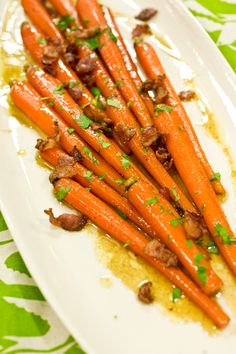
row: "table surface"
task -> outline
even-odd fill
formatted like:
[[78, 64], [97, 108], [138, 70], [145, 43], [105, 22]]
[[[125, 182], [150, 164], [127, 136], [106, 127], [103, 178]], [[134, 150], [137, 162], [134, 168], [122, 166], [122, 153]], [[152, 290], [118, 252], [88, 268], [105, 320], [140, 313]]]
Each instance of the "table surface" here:
[[[0, 312], [1, 316], [0, 327], [0, 353], [6, 353], [11, 354], [28, 352], [33, 353], [83, 354], [84, 352], [71, 336], [58, 319], [57, 316], [46, 302], [26, 267], [7, 228], [6, 224], [0, 212]], [[236, 0], [183, 0], [184, 3], [205, 29], [228, 61], [232, 68], [236, 73]]]

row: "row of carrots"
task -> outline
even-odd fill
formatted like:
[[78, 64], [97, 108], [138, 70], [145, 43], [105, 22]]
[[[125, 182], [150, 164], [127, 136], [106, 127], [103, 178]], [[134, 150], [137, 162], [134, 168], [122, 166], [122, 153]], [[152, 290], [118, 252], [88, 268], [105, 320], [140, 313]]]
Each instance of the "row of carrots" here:
[[[224, 328], [230, 319], [211, 297], [219, 291], [222, 286], [222, 281], [212, 268], [206, 253], [194, 240], [189, 241], [184, 224], [187, 213], [195, 215], [201, 211], [205, 223], [222, 255], [232, 272], [236, 275], [236, 240], [219, 203], [217, 196], [225, 193], [224, 188], [212, 169], [199, 142], [190, 120], [178, 95], [175, 91], [153, 47], [143, 39], [135, 42], [136, 55], [149, 80], [155, 80], [162, 76], [164, 86], [168, 93], [165, 104], [156, 105], [148, 93], [139, 91], [143, 83], [139, 75], [138, 70], [129, 53], [110, 9], [100, 6], [96, 0], [78, 0], [76, 6], [69, 0], [49, 0], [54, 10], [46, 7], [38, 0], [22, 0], [22, 4], [33, 25], [27, 22], [22, 23], [21, 32], [24, 45], [37, 64], [28, 67], [26, 71], [28, 82], [15, 82], [11, 88], [11, 99], [37, 126], [48, 137], [46, 141], [39, 143], [41, 156], [58, 170], [59, 162], [73, 156], [74, 160], [70, 165], [73, 169], [73, 173], [65, 173], [53, 181], [56, 194], [96, 224], [139, 256], [143, 258], [165, 276], [200, 308], [218, 327]], [[93, 63], [93, 89], [84, 83], [84, 72], [80, 76], [73, 65], [68, 65], [61, 51], [55, 60], [50, 60], [50, 65], [45, 66], [45, 53], [47, 49], [65, 48], [71, 36], [76, 35], [79, 28], [87, 36], [78, 38], [73, 48], [76, 58], [84, 63], [89, 60]], [[168, 153], [192, 200], [190, 200], [158, 159], [152, 146], [144, 146], [142, 132], [153, 127], [164, 136]], [[124, 145], [101, 129], [97, 129], [93, 118], [89, 117], [88, 106], [91, 110], [95, 106], [97, 115], [102, 116], [105, 122], [112, 122], [113, 127], [123, 127], [132, 134]], [[145, 251], [151, 239], [157, 239], [165, 245], [167, 251], [176, 255], [182, 266], [170, 265]], [[79, 86], [80, 93], [75, 99], [70, 90]], [[130, 223], [117, 214], [116, 209], [132, 222]], [[164, 195], [163, 190], [171, 192], [172, 200]], [[101, 96], [106, 103], [106, 111], [99, 100]], [[129, 156], [130, 152], [135, 156], [137, 163]], [[54, 18], [55, 10], [61, 21]], [[147, 171], [152, 178], [142, 169], [140, 165]]]

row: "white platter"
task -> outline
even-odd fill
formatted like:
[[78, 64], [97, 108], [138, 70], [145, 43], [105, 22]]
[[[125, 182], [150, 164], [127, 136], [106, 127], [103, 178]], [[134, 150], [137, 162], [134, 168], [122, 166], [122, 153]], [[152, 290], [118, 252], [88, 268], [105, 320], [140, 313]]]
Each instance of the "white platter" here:
[[[236, 349], [235, 321], [217, 337], [207, 335], [200, 326], [193, 324], [180, 324], [170, 321], [154, 306], [144, 306], [137, 301], [135, 295], [98, 262], [94, 248], [93, 239], [84, 232], [71, 236], [59, 229], [50, 226], [43, 210], [48, 207], [53, 207], [57, 213], [64, 209], [53, 198], [48, 180], [48, 172], [36, 165], [34, 147], [38, 133], [23, 126], [2, 107], [0, 119], [0, 206], [10, 230], [23, 257], [33, 276], [46, 298], [72, 334], [89, 354], [190, 354], [234, 354]], [[184, 62], [188, 63], [195, 76], [194, 82], [201, 91], [215, 114], [222, 139], [230, 149], [235, 162], [236, 159], [236, 82], [235, 75], [218, 50], [193, 17], [178, 0], [135, 0], [106, 1], [117, 13], [126, 14], [132, 17], [145, 7], [158, 7], [160, 13], [152, 23], [153, 28], [164, 35], [173, 45], [172, 55], [183, 57], [184, 61], [176, 60], [161, 49], [157, 42], [153, 41], [167, 70], [173, 79], [177, 90], [185, 88], [180, 74], [185, 75], [188, 71]], [[188, 109], [193, 120], [198, 122], [195, 127], [209, 159], [216, 170], [221, 172], [224, 185], [226, 186], [229, 196], [223, 207], [233, 227], [235, 226], [235, 193], [231, 178], [231, 168], [221, 146], [207, 133], [202, 125], [204, 118], [194, 104], [189, 104]], [[118, 20], [125, 38], [130, 42], [130, 22], [119, 16]], [[109, 275], [114, 280], [111, 288], [101, 287], [100, 277]], [[4, 15], [5, 2], [0, 1], [0, 13]], [[16, 153], [23, 148], [27, 153], [22, 157]]]

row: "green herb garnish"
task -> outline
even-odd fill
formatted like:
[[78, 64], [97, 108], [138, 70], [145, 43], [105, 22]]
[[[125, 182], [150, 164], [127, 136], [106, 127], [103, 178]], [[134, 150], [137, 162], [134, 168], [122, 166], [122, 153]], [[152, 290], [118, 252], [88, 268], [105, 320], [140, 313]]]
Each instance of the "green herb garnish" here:
[[159, 104], [155, 105], [155, 114], [157, 115], [161, 112], [166, 111], [170, 111], [174, 108], [173, 107], [165, 104], [160, 103], [162, 104]]
[[218, 172], [214, 172], [212, 178], [211, 177], [210, 182], [212, 182], [216, 180], [219, 180], [220, 182], [221, 178], [221, 174]]
[[71, 186], [69, 185], [65, 186], [67, 187], [63, 187], [61, 186], [58, 191], [57, 191], [55, 195], [57, 200], [60, 201], [62, 201], [64, 199], [71, 189]]
[[62, 16], [57, 24], [57, 27], [61, 30], [63, 31], [69, 28], [70, 28], [71, 21], [72, 22], [76, 20], [72, 17], [68, 15], [64, 15], [66, 16]]
[[180, 197], [174, 188], [170, 188], [169, 190], [171, 195], [174, 199], [174, 201], [178, 202], [180, 199]]
[[39, 44], [43, 45], [47, 45], [48, 41], [45, 37], [39, 37], [37, 41]]
[[158, 202], [158, 199], [155, 195], [154, 197], [147, 199], [144, 203], [145, 206], [153, 204]]
[[128, 169], [131, 165], [131, 163], [128, 156], [125, 154], [124, 154], [121, 159], [121, 164], [123, 168]]
[[218, 222], [215, 226], [215, 229], [216, 231], [214, 235], [216, 237], [220, 237], [222, 241], [223, 244], [228, 245], [229, 245], [235, 242], [236, 240], [230, 235], [225, 227], [224, 227], [219, 223]]
[[71, 134], [76, 130], [73, 128], [69, 127], [68, 129], [67, 127], [67, 131], [70, 135]]
[[127, 218], [127, 217], [122, 211], [117, 208], [115, 209], [117, 213], [122, 219], [126, 220]]
[[55, 94], [61, 95], [65, 93], [64, 85], [62, 84], [61, 84], [55, 88], [54, 91]]
[[184, 217], [179, 217], [181, 218], [177, 218], [170, 220], [170, 224], [175, 227], [177, 227], [182, 224], [184, 223]]
[[87, 179], [88, 181], [92, 181], [93, 180], [92, 176], [93, 172], [89, 170], [83, 173], [83, 177]]
[[111, 99], [107, 99], [106, 104], [107, 102], [107, 105], [120, 109], [121, 107], [119, 102]]
[[176, 287], [174, 287], [172, 292], [172, 296], [171, 299], [174, 304], [178, 298], [179, 299], [180, 299], [182, 295], [182, 290], [180, 288]]

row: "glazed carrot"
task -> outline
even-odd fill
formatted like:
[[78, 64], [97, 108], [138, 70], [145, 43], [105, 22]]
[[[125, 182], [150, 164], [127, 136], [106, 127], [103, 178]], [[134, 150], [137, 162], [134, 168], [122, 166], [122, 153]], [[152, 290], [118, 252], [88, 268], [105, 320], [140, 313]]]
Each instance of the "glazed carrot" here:
[[[139, 60], [145, 72], [149, 78], [154, 79], [158, 75], [165, 75], [164, 83], [168, 91], [169, 97], [166, 103], [174, 106], [174, 111], [178, 114], [181, 119], [182, 124], [188, 134], [190, 138], [195, 151], [201, 162], [207, 175], [209, 180], [211, 180], [214, 174], [212, 169], [200, 144], [191, 122], [183, 105], [180, 99], [170, 81], [167, 76], [163, 67], [155, 51], [149, 43], [141, 42], [135, 45], [135, 49]], [[224, 188], [218, 179], [211, 182], [214, 189], [217, 194], [224, 194], [225, 192]]]
[[49, 15], [46, 10], [40, 2], [39, 0], [21, 0], [23, 8], [32, 21], [38, 28], [42, 28], [46, 27], [47, 28], [47, 32], [49, 37], [56, 42], [63, 43], [63, 38], [61, 34], [57, 29], [51, 20]]
[[[124, 214], [128, 218], [137, 226], [153, 238], [157, 238], [157, 235], [153, 228], [148, 224], [146, 222], [131, 204], [127, 200], [114, 190], [105, 183], [103, 181], [104, 175], [99, 177], [95, 175], [88, 179], [89, 178], [83, 177], [88, 174], [89, 170], [84, 167], [79, 163], [76, 163], [77, 173], [74, 177], [74, 179], [87, 188], [91, 188], [91, 192], [108, 204]], [[59, 158], [68, 156], [64, 151], [59, 148], [54, 147], [40, 152], [41, 157], [54, 166], [56, 166], [58, 162]]]
[[216, 325], [221, 328], [225, 327], [229, 321], [228, 317], [215, 302], [208, 298], [180, 269], [172, 267], [167, 267], [160, 261], [155, 258], [145, 254], [144, 249], [148, 241], [136, 230], [133, 227], [120, 217], [108, 206], [74, 181], [69, 179], [62, 179], [56, 182], [55, 189], [56, 193], [61, 188], [70, 188], [64, 199], [68, 203], [81, 212], [89, 217], [89, 219], [104, 230], [110, 235], [123, 244], [128, 242], [128, 247], [137, 255], [143, 258], [157, 270], [170, 280], [173, 284], [182, 289], [186, 296], [188, 296], [203, 312], [209, 316]]
[[[92, 149], [81, 139], [74, 133], [70, 134], [68, 130], [69, 126], [65, 124], [63, 120], [53, 111], [48, 106], [39, 94], [34, 90], [32, 86], [27, 83], [19, 82], [12, 86], [11, 91], [11, 97], [16, 106], [20, 109], [48, 136], [52, 136], [55, 132], [54, 122], [57, 122], [59, 127], [61, 139], [61, 145], [65, 151], [66, 151], [70, 154], [75, 147], [79, 150], [83, 157], [82, 162], [88, 169], [92, 171], [98, 176], [105, 175], [104, 181], [117, 191], [121, 195], [125, 193], [125, 189], [123, 185], [118, 184], [117, 182], [121, 177], [103, 158]], [[88, 148], [91, 152], [93, 158], [92, 160], [86, 152], [83, 152]], [[94, 163], [94, 161], [98, 161], [98, 163]]]
[[[44, 97], [48, 98], [55, 103], [53, 107], [57, 112], [69, 125], [73, 129], [78, 133], [80, 137], [86, 141], [96, 151], [125, 178], [140, 178], [146, 181], [146, 178], [141, 171], [137, 169], [135, 165], [131, 163], [114, 141], [108, 138], [100, 131], [95, 132], [90, 126], [91, 120], [86, 117], [83, 112], [67, 92], [63, 89], [59, 92], [56, 91], [61, 87], [61, 82], [37, 67], [37, 71], [34, 67], [29, 67], [27, 71], [27, 77], [31, 85]], [[85, 119], [85, 124], [81, 120]]]
[[[53, 122], [57, 120], [61, 135], [61, 145], [65, 150], [70, 152], [74, 146], [78, 146], [78, 140], [75, 134], [69, 135], [66, 125], [60, 120], [58, 116], [48, 109], [48, 107], [40, 100], [40, 96], [31, 88], [29, 84], [19, 83], [12, 86], [11, 96], [16, 105], [36, 123], [40, 129], [42, 129], [47, 135], [51, 136], [55, 131]], [[184, 259], [180, 246], [178, 249], [178, 253], [182, 253], [181, 259], [194, 280], [198, 283], [207, 294], [215, 293], [221, 287], [221, 282], [218, 277], [213, 275], [213, 271], [208, 270], [212, 275], [207, 280], [206, 284], [204, 285], [200, 282], [196, 272], [197, 270], [194, 263], [194, 258], [199, 252], [196, 246], [194, 244], [190, 252], [189, 249]], [[159, 227], [163, 228], [161, 236], [163, 241], [169, 245], [168, 237], [170, 232], [169, 227], [170, 218], [174, 217], [178, 219], [178, 215], [172, 206], [166, 201], [162, 195], [149, 184], [145, 184], [145, 188], [147, 188], [147, 195], [155, 193], [158, 199], [172, 215], [166, 213], [166, 226], [163, 222], [163, 218], [159, 221], [163, 223]], [[85, 144], [81, 146], [80, 142], [80, 150], [83, 155], [83, 159], [82, 161], [90, 170], [94, 170], [97, 175], [99, 176], [107, 172], [104, 168], [100, 168], [103, 163], [100, 159], [101, 164], [93, 164], [83, 151]], [[179, 228], [177, 236], [174, 232], [173, 237], [181, 246], [185, 241], [185, 234], [183, 230]], [[151, 215], [156, 221], [157, 224], [162, 213], [160, 208], [159, 213]], [[110, 176], [108, 175], [104, 178], [112, 185]], [[210, 269], [209, 263], [206, 267]]]
[[176, 112], [174, 112], [174, 118], [167, 112], [162, 112], [155, 118], [155, 122], [160, 130], [165, 134], [167, 138], [166, 141], [168, 150], [174, 158], [175, 165], [183, 181], [196, 205], [201, 211], [207, 226], [225, 260], [232, 271], [236, 276], [236, 238], [233, 233], [211, 185], [205, 173], [202, 165], [195, 153], [188, 136], [185, 132], [178, 129], [178, 120], [179, 118]]
[[[195, 211], [195, 209], [181, 190], [157, 159], [154, 153], [151, 149], [144, 151], [141, 141], [141, 137], [138, 125], [124, 101], [120, 95], [118, 90], [114, 88], [114, 84], [98, 58], [96, 57], [97, 67], [94, 71], [96, 72], [96, 83], [100, 88], [105, 98], [114, 97], [120, 107], [120, 109], [107, 104], [107, 112], [109, 116], [115, 124], [120, 123], [125, 124], [125, 125], [136, 129], [136, 135], [131, 140], [128, 145], [154, 179], [163, 187], [176, 190], [176, 192], [180, 198], [179, 202], [184, 209]], [[79, 53], [81, 57], [88, 55], [94, 55], [87, 46], [84, 46], [79, 49]], [[45, 27], [39, 28], [48, 36], [50, 35], [47, 31], [49, 27], [45, 23]], [[54, 31], [57, 31], [56, 26]]]
[[[89, 103], [93, 104], [94, 97], [86, 87], [81, 81], [73, 70], [68, 67], [61, 58], [56, 62], [51, 65], [55, 71], [55, 77], [59, 79], [62, 83], [77, 82], [80, 86], [82, 93], [81, 97], [78, 100], [78, 105], [83, 106]], [[42, 63], [43, 55], [44, 44], [42, 45], [40, 44], [40, 40], [43, 36], [42, 32], [36, 30], [33, 26], [28, 23], [24, 22], [21, 27], [21, 34], [25, 48], [29, 51], [33, 58], [40, 64]], [[128, 154], [130, 153], [128, 146], [120, 145], [123, 151]], [[99, 112], [100, 109], [97, 106], [96, 108]], [[105, 114], [104, 110], [102, 114]]]
[[[104, 15], [104, 16], [108, 25], [117, 39], [116, 44], [119, 49], [124, 61], [126, 68], [130, 75], [137, 89], [140, 90], [140, 89], [142, 85], [142, 81], [139, 75], [137, 67], [133, 61], [132, 57], [129, 53], [123, 38], [121, 34], [118, 26], [110, 8], [105, 6], [102, 7]], [[150, 114], [152, 115], [154, 111], [154, 106], [151, 100], [149, 95], [146, 93], [140, 93], [141, 96]]]
[[[132, 101], [131, 109], [137, 118], [142, 127], [153, 125], [152, 119], [134, 83], [127, 70], [120, 52], [115, 42], [111, 37], [108, 30], [106, 30], [98, 37], [101, 44], [99, 51], [104, 62], [114, 81], [120, 83], [118, 88], [127, 102]], [[102, 28], [106, 27], [107, 24], [102, 11], [101, 7], [96, 0], [77, 0], [77, 10], [80, 18], [86, 17], [89, 21], [84, 24], [87, 28], [97, 25]]]
[[[150, 148], [144, 149], [142, 142], [141, 132], [137, 123], [124, 101], [120, 95], [118, 90], [114, 87], [114, 83], [98, 58], [93, 53], [93, 56], [96, 60], [96, 67], [94, 71], [97, 86], [101, 89], [102, 93], [105, 98], [114, 97], [113, 101], [117, 103], [118, 108], [111, 105], [107, 105], [107, 112], [109, 116], [115, 124], [124, 124], [125, 126], [135, 128], [136, 132], [135, 136], [129, 141], [128, 146], [154, 179], [164, 188], [175, 189], [180, 198], [179, 201], [184, 209], [195, 211], [195, 208], [171, 177], [162, 165], [157, 159], [152, 149]], [[84, 57], [89, 54], [89, 49], [85, 46], [81, 46], [79, 50], [80, 57]]]
[[55, 0], [50, 0], [50, 3], [54, 6], [58, 13], [64, 16], [68, 15], [74, 18], [76, 23], [78, 23], [78, 15], [74, 4], [69, 0], [66, 1], [62, 0], [59, 1]]

